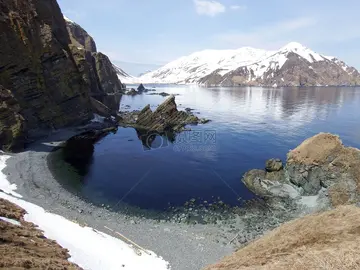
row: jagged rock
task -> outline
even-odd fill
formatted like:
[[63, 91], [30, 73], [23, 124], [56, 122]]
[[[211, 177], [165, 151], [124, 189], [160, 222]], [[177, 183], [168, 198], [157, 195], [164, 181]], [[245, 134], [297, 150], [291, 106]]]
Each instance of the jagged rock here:
[[97, 52], [96, 44], [94, 40], [81, 26], [76, 23], [65, 18], [67, 28], [71, 41], [71, 43], [78, 47], [78, 48], [82, 48], [90, 52]]
[[[96, 51], [96, 45], [92, 37], [79, 25], [71, 21], [66, 20], [68, 30], [72, 43], [70, 47], [78, 67], [81, 72], [82, 72], [84, 80], [88, 83], [91, 90], [91, 96], [103, 103], [112, 110], [112, 114], [116, 115], [119, 110], [121, 94], [124, 90], [123, 85], [118, 77], [114, 66], [106, 55]], [[113, 96], [115, 94], [118, 96]]]
[[138, 88], [137, 89], [138, 92], [144, 92], [146, 89], [143, 84], [140, 84]]
[[[273, 184], [267, 181], [273, 182], [276, 181], [280, 183], [288, 185], [299, 191], [301, 195], [311, 196], [319, 194], [320, 190], [326, 189], [330, 199], [332, 206], [350, 203], [360, 202], [360, 150], [353, 148], [344, 146], [338, 136], [326, 133], [321, 133], [306, 140], [296, 148], [288, 153], [286, 165], [284, 169], [276, 172], [267, 173], [264, 171], [251, 171], [243, 176], [242, 180], [249, 189], [260, 196], [269, 196], [269, 190]], [[275, 193], [270, 196], [278, 196]]]
[[99, 82], [104, 92], [108, 94], [111, 93], [120, 93], [123, 89], [122, 90], [122, 85], [120, 81], [117, 76], [116, 72], [111, 62], [107, 56], [101, 53], [93, 53], [93, 57], [95, 58], [95, 64], [97, 73], [99, 80]]
[[187, 124], [199, 124], [200, 119], [192, 114], [184, 111], [178, 111], [174, 95], [172, 95], [167, 99], [160, 105], [157, 108], [154, 112], [151, 110], [150, 105], [145, 106], [140, 112], [126, 113], [122, 113], [123, 120], [122, 124], [129, 125], [133, 126], [141, 130], [154, 131], [161, 133], [168, 131], [182, 131]]
[[[41, 129], [60, 128], [69, 125], [83, 122], [91, 119], [92, 115], [87, 84], [84, 81], [76, 65], [69, 47], [70, 40], [60, 8], [55, 0], [30, 0], [10, 1], [0, 0], [0, 27], [1, 31], [0, 52], [0, 85], [11, 91], [11, 95], [16, 99], [20, 107], [18, 114], [25, 119], [26, 127], [17, 129], [19, 134], [15, 132], [14, 142], [8, 145], [10, 138], [6, 141], [1, 141], [1, 148], [6, 149], [23, 146], [16, 138], [28, 138], [29, 134]], [[0, 117], [5, 117], [9, 113], [5, 109]]]
[[265, 166], [266, 171], [271, 172], [275, 172], [280, 171], [283, 167], [282, 161], [279, 159], [271, 159], [266, 161], [266, 168]]
[[130, 89], [130, 90], [126, 92], [126, 95], [129, 95], [134, 96], [139, 94], [140, 93], [133, 88]]

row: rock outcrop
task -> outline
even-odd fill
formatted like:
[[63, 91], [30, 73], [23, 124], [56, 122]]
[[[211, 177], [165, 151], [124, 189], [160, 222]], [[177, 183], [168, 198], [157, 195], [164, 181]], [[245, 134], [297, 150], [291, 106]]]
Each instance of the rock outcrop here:
[[[7, 118], [7, 122], [2, 119], [2, 126], [0, 130], [0, 136], [6, 138], [1, 141], [1, 149], [22, 148], [20, 137], [25, 138], [29, 136], [35, 136], [38, 130], [58, 128], [86, 121], [92, 117], [89, 95], [86, 83], [82, 79], [82, 75], [75, 63], [73, 56], [69, 47], [70, 41], [63, 16], [58, 5], [55, 0], [44, 0], [32, 1], [28, 0], [10, 1], [0, 0], [0, 31], [1, 35], [0, 58], [0, 85], [11, 92], [11, 96], [19, 105], [15, 108], [16, 114], [9, 118], [9, 110], [2, 110], [1, 119]], [[25, 118], [26, 128], [16, 128], [24, 125], [19, 123], [19, 118]], [[7, 98], [2, 95], [2, 103], [6, 102]], [[11, 136], [9, 130], [13, 131]]]
[[[7, 150], [23, 149], [25, 142], [44, 134], [43, 130], [51, 130], [83, 123], [91, 119], [93, 115], [93, 108], [89, 97], [95, 97], [98, 101], [107, 103], [114, 114], [118, 111], [120, 98], [115, 96], [123, 87], [110, 61], [105, 55], [96, 52], [96, 45], [93, 39], [80, 27], [74, 23], [66, 23], [56, 0], [28, 0], [10, 1], [0, 0], [0, 77], [1, 97], [0, 128], [0, 149]], [[108, 97], [109, 92], [113, 97]]]
[[0, 142], [2, 142], [4, 151], [7, 151], [12, 149], [17, 150], [17, 148], [22, 145], [24, 141], [25, 119], [19, 114], [20, 110], [20, 106], [19, 104], [10, 90], [3, 88], [0, 84], [0, 138]]
[[122, 115], [123, 119], [121, 123], [130, 126], [132, 126], [142, 131], [150, 131], [157, 132], [161, 134], [167, 131], [173, 131], [178, 132], [183, 130], [186, 125], [191, 124], [197, 124], [201, 122], [201, 119], [200, 119], [191, 113], [183, 111], [179, 111], [176, 104], [174, 95], [171, 95], [154, 111], [151, 110], [150, 105], [145, 106], [140, 112], [136, 112], [128, 113]]
[[71, 41], [72, 44], [80, 48], [84, 48], [86, 51], [93, 52], [97, 52], [97, 49], [96, 44], [94, 40], [84, 29], [74, 22], [69, 19], [65, 17], [64, 18], [66, 22], [67, 28]]
[[107, 106], [112, 110], [112, 114], [116, 115], [119, 109], [121, 96], [125, 89], [124, 86], [118, 78], [116, 70], [107, 56], [100, 52], [97, 52], [95, 40], [79, 25], [65, 17], [68, 32], [72, 43], [70, 47], [78, 67], [83, 72], [83, 78], [89, 85], [91, 91], [90, 95]]
[[282, 168], [277, 160], [268, 161], [266, 167], [267, 171], [263, 170], [253, 170], [245, 174], [242, 180], [250, 190], [262, 197], [273, 198], [279, 197], [296, 198], [300, 196], [311, 196], [318, 195], [321, 190], [325, 191], [329, 198], [332, 206], [358, 202], [360, 201], [360, 150], [353, 148], [344, 146], [339, 137], [331, 134], [321, 133], [311, 138], [306, 140], [299, 146], [288, 153], [286, 166]]

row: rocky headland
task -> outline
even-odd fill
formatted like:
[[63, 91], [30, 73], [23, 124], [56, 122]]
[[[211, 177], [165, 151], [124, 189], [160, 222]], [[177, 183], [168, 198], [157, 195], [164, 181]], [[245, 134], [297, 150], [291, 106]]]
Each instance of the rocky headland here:
[[274, 202], [281, 199], [288, 199], [296, 201], [306, 197], [312, 196], [316, 203], [325, 207], [335, 207], [339, 205], [358, 203], [360, 199], [359, 193], [360, 181], [360, 150], [353, 148], [344, 146], [338, 136], [326, 133], [321, 133], [306, 140], [300, 145], [288, 153], [286, 164], [283, 164], [281, 160], [275, 159], [267, 161], [265, 170], [252, 170], [245, 174], [242, 180], [248, 188], [256, 194], [270, 201]]
[[[108, 57], [96, 51], [96, 45], [93, 39], [77, 24], [64, 19], [56, 0], [22, 1], [0, 1], [0, 25], [2, 38], [0, 56], [0, 76], [1, 98], [0, 129], [1, 149], [14, 151], [23, 149], [26, 143], [45, 135], [55, 129], [81, 124], [91, 119], [94, 112], [101, 113], [97, 106], [101, 103], [108, 108], [114, 116], [118, 109], [122, 91], [124, 87], [119, 80], [115, 71]], [[90, 101], [95, 98], [99, 103]]]

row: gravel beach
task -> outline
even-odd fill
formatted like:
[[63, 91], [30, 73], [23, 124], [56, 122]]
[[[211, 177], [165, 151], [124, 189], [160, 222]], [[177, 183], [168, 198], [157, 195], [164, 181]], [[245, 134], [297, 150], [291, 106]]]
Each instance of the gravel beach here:
[[57, 146], [78, 133], [76, 129], [65, 129], [52, 134], [45, 139], [40, 140], [30, 145], [26, 151], [13, 155], [7, 162], [7, 166], [3, 171], [7, 176], [10, 183], [15, 183], [18, 187], [17, 192], [21, 194], [25, 200], [38, 205], [50, 212], [61, 215], [80, 224], [86, 225], [114, 236], [117, 236], [106, 228], [117, 231], [141, 246], [154, 252], [169, 262], [172, 270], [194, 270], [201, 269], [207, 265], [214, 263], [226, 255], [230, 254], [238, 247], [256, 238], [265, 232], [279, 225], [285, 221], [300, 215], [299, 213], [291, 212], [291, 209], [277, 213], [270, 211], [254, 209], [250, 211], [244, 210], [242, 216], [240, 215], [230, 221], [222, 221], [215, 224], [200, 224], [192, 225], [170, 222], [163, 220], [159, 221], [113, 212], [101, 207], [96, 206], [81, 199], [64, 189], [54, 178], [47, 165], [47, 158], [50, 152]]

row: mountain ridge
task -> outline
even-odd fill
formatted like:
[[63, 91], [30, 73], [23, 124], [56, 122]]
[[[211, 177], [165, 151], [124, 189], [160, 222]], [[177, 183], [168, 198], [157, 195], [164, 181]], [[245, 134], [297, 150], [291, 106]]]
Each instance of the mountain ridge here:
[[360, 85], [360, 74], [355, 68], [348, 65], [335, 57], [323, 55], [316, 52], [297, 42], [290, 42], [278, 50], [270, 51], [248, 47], [245, 47], [234, 50], [205, 50], [191, 54], [180, 58], [167, 64], [161, 68], [146, 74], [138, 78], [138, 82], [149, 83], [198, 84], [208, 86], [236, 86], [240, 85], [259, 86], [315, 86], [338, 85]]

